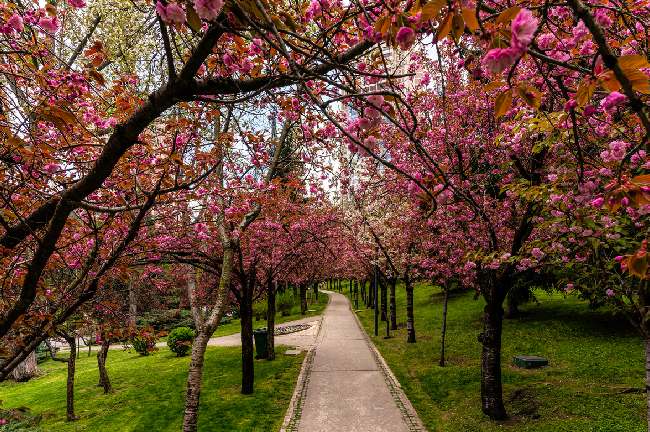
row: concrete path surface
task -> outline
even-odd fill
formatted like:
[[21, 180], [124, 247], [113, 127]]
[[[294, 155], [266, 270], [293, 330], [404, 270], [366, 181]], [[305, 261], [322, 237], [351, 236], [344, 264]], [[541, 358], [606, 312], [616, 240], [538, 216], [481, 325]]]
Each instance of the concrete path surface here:
[[337, 293], [329, 293], [332, 299], [324, 314], [316, 345], [306, 358], [283, 430], [306, 432], [334, 431], [357, 432], [363, 431], [374, 432], [388, 431], [395, 432], [421, 431], [425, 430], [391, 372], [362, 329], [345, 296]]

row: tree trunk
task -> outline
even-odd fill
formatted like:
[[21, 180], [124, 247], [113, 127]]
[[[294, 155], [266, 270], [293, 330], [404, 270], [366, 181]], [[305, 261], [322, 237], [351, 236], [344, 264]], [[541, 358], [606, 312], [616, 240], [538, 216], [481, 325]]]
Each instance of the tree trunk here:
[[200, 395], [205, 351], [210, 337], [211, 332], [200, 331], [194, 341], [192, 346], [191, 359], [188, 375], [183, 426], [183, 432], [195, 432], [197, 429], [197, 425]]
[[274, 337], [275, 322], [276, 308], [276, 291], [273, 282], [269, 281], [267, 289], [267, 318], [268, 350], [267, 354], [268, 360], [275, 360]]
[[650, 339], [646, 339], [645, 343], [646, 355], [646, 381], [647, 403], [647, 415], [648, 431], [650, 431]]
[[[18, 382], [24, 382], [28, 381], [36, 375], [38, 374], [37, 360], [36, 356], [35, 351], [32, 351], [25, 359], [15, 367], [11, 373], [11, 379], [12, 379]], [[74, 355], [74, 351], [72, 351], [72, 355]]]
[[306, 284], [302, 283], [300, 285], [300, 293], [301, 313], [304, 316], [307, 312], [306, 288]]
[[137, 312], [137, 303], [135, 294], [135, 290], [133, 286], [133, 282], [130, 276], [128, 284], [128, 302], [129, 308], [128, 321], [129, 325], [134, 327], [136, 326]]
[[481, 389], [482, 411], [493, 420], [503, 420], [507, 418], [507, 414], [503, 402], [501, 374], [501, 339], [503, 319], [503, 309], [501, 303], [488, 302], [485, 307], [484, 318], [484, 332], [479, 336], [479, 340], [482, 344], [481, 367]]
[[442, 321], [441, 338], [441, 352], [439, 364], [441, 367], [445, 367], [445, 343], [446, 339], [447, 317], [448, 306], [449, 292], [449, 288], [445, 286], [444, 290], [443, 313]]
[[386, 283], [381, 279], [380, 278], [379, 284], [381, 291], [381, 295], [380, 299], [381, 303], [381, 320], [383, 321], [387, 321], [388, 317], [388, 310], [387, 312], [388, 307], [387, 302], [388, 304], [388, 292]]
[[99, 381], [98, 386], [103, 387], [105, 395], [112, 392], [112, 388], [106, 367], [106, 363], [110, 342], [108, 339], [102, 339], [101, 345], [97, 355], [99, 374]]
[[74, 336], [70, 337], [65, 337], [66, 342], [70, 345], [70, 354], [67, 363], [67, 375], [66, 398], [66, 403], [67, 421], [74, 421], [78, 419], [74, 412], [74, 383], [75, 377], [76, 357], [75, 355], [77, 344]]
[[397, 330], [396, 304], [396, 285], [397, 281], [396, 278], [391, 278], [390, 285], [390, 324], [391, 330]]
[[413, 288], [410, 278], [406, 277], [405, 280], [405, 285], [407, 305], [406, 304], [407, 322], [407, 343], [416, 343], [416, 333], [414, 325]]
[[315, 298], [317, 302], [318, 300], [319, 291], [318, 286], [318, 282], [314, 282], [313, 286], [313, 290], [315, 294]]
[[242, 352], [241, 350], [242, 360], [242, 371], [241, 394], [253, 394], [254, 368], [254, 354], [253, 333], [252, 310], [252, 289], [243, 288], [240, 309], [241, 336]]
[[512, 295], [508, 296], [507, 303], [507, 310], [505, 316], [505, 317], [509, 319], [517, 317], [519, 315], [518, 302], [514, 299]]

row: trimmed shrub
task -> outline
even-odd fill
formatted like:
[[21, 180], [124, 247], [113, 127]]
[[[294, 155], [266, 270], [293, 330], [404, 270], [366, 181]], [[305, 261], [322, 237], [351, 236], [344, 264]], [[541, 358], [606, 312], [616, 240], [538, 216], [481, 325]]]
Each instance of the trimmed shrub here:
[[167, 343], [171, 351], [175, 353], [179, 357], [187, 355], [191, 348], [193, 341], [195, 337], [195, 332], [191, 328], [187, 327], [177, 327], [171, 331], [167, 339]]
[[132, 337], [130, 341], [132, 346], [136, 352], [143, 356], [147, 356], [154, 351], [157, 350], [156, 345], [158, 338], [155, 332], [152, 328], [146, 328], [144, 329], [140, 329], [137, 334]]

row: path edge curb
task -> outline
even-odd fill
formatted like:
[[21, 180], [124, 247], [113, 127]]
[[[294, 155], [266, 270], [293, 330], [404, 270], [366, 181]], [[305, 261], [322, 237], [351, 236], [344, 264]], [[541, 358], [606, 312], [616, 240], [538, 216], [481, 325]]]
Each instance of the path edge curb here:
[[314, 359], [316, 346], [320, 336], [322, 328], [322, 324], [325, 311], [330, 304], [333, 297], [328, 293], [328, 302], [326, 307], [320, 317], [319, 328], [315, 338], [314, 346], [309, 349], [302, 364], [295, 388], [281, 427], [279, 432], [297, 432], [301, 417], [302, 411], [302, 404], [306, 396], [308, 386]]
[[374, 344], [359, 319], [358, 315], [352, 307], [352, 302], [346, 297], [348, 304], [357, 324], [361, 330], [366, 342], [372, 353], [383, 375], [395, 402], [396, 402], [404, 420], [408, 427], [410, 432], [428, 432], [412, 404], [405, 394], [399, 382], [379, 351]]

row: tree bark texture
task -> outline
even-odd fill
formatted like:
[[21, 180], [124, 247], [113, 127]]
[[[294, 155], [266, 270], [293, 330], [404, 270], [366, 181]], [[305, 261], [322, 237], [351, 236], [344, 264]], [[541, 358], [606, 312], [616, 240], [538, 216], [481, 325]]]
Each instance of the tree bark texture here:
[[507, 418], [507, 414], [503, 402], [501, 372], [501, 341], [503, 318], [503, 309], [501, 303], [497, 302], [497, 304], [492, 303], [488, 303], [485, 308], [484, 315], [484, 332], [479, 336], [479, 340], [482, 344], [481, 365], [481, 392], [482, 408], [483, 412], [493, 420], [503, 420]]
[[275, 326], [276, 304], [276, 291], [273, 282], [269, 282], [267, 289], [267, 319], [268, 349], [267, 356], [268, 360], [275, 360], [274, 332]]
[[[15, 367], [11, 373], [11, 379], [18, 382], [24, 382], [28, 381], [35, 376], [38, 372], [37, 361], [35, 351], [31, 351], [26, 358]], [[72, 355], [74, 355], [74, 351], [72, 351]]]
[[103, 387], [105, 394], [112, 392], [112, 388], [106, 367], [106, 363], [110, 342], [108, 339], [103, 339], [99, 350], [97, 355], [99, 375], [99, 381], [98, 386]]
[[414, 310], [413, 301], [414, 299], [413, 286], [409, 277], [405, 278], [406, 301], [407, 325], [407, 343], [416, 343], [416, 333], [414, 323]]
[[444, 288], [443, 313], [442, 319], [441, 340], [441, 351], [439, 365], [444, 368], [445, 365], [445, 344], [446, 340], [447, 320], [448, 305], [449, 295], [449, 287]]

